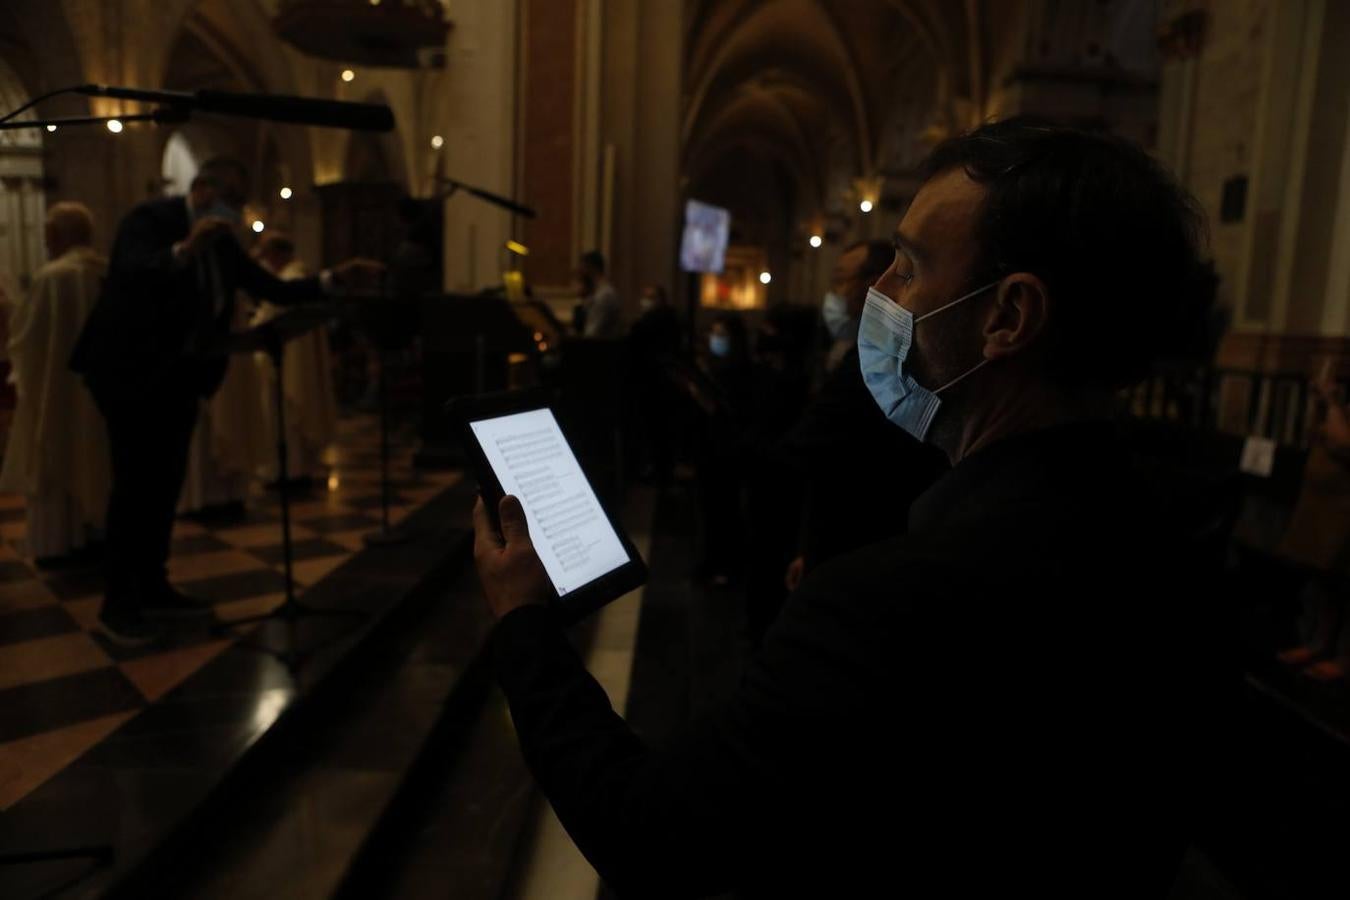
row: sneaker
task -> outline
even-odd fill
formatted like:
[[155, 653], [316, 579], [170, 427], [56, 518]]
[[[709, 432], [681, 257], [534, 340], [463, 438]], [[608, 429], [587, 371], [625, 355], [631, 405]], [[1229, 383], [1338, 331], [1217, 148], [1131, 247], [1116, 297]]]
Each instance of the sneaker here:
[[135, 648], [147, 646], [160, 640], [163, 636], [162, 629], [153, 623], [147, 621], [139, 615], [131, 614], [110, 616], [106, 613], [100, 613], [97, 623], [98, 630], [111, 642], [125, 648]]
[[145, 618], [159, 620], [188, 620], [209, 619], [215, 616], [212, 605], [202, 600], [185, 595], [167, 584], [150, 591], [142, 599], [141, 611]]

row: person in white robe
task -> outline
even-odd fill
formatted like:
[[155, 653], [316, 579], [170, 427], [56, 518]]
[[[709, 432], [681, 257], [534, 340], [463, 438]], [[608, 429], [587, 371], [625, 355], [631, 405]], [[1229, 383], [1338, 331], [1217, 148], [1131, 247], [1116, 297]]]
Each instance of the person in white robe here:
[[[178, 504], [178, 513], [197, 513], [238, 506], [246, 501], [254, 480], [275, 455], [274, 444], [268, 440], [267, 412], [261, 401], [261, 378], [249, 353], [237, 353], [230, 356], [223, 382], [215, 394], [203, 400], [189, 453], [188, 466]], [[232, 332], [247, 331], [252, 314], [251, 305], [242, 297], [236, 297]]]
[[[302, 484], [326, 478], [323, 455], [336, 436], [337, 408], [328, 336], [324, 328], [317, 328], [286, 343], [283, 352], [283, 388], [288, 472], [291, 479]], [[272, 233], [259, 244], [256, 256], [262, 265], [282, 279], [288, 281], [303, 278], [307, 273], [303, 263], [297, 259], [293, 242], [284, 234]], [[276, 444], [275, 368], [266, 353], [258, 353], [256, 358], [263, 383], [263, 395], [269, 439]], [[279, 314], [280, 308], [263, 301], [253, 323], [259, 324]], [[271, 479], [279, 477], [274, 450], [267, 470]]]
[[28, 551], [35, 559], [60, 558], [98, 538], [104, 523], [110, 487], [110, 458], [104, 421], [81, 378], [67, 366], [76, 340], [99, 295], [107, 270], [107, 259], [92, 248], [93, 218], [85, 205], [65, 201], [49, 208], [44, 232], [50, 261], [35, 273], [30, 290], [16, 302], [10, 322], [8, 352], [12, 367], [10, 378], [17, 392], [17, 405], [0, 472], [0, 491], [23, 493], [26, 505]]

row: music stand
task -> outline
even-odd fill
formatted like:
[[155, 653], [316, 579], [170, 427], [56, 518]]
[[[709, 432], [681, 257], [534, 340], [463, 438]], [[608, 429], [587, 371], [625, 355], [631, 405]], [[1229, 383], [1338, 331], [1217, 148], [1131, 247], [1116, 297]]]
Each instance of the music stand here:
[[381, 529], [363, 536], [363, 543], [369, 547], [396, 545], [406, 541], [412, 536], [405, 530], [392, 528], [389, 519], [390, 493], [390, 417], [388, 384], [389, 352], [409, 347], [419, 330], [420, 322], [415, 298], [399, 296], [389, 289], [387, 281], [378, 295], [364, 299], [355, 297], [347, 313], [357, 327], [367, 335], [376, 347], [379, 363], [379, 397], [381, 448]]
[[[267, 352], [275, 368], [274, 396], [279, 479], [278, 492], [282, 523], [285, 599], [281, 605], [269, 612], [218, 623], [215, 627], [216, 632], [271, 619], [279, 619], [293, 625], [304, 617], [318, 616], [339, 617], [364, 615], [361, 611], [320, 609], [300, 603], [295, 596], [293, 573], [293, 547], [290, 516], [290, 485], [285, 421], [284, 370], [284, 347], [287, 342], [305, 334], [332, 318], [334, 311], [330, 305], [315, 305], [289, 307], [273, 318], [246, 331], [229, 335], [217, 346], [220, 353], [229, 354]], [[293, 630], [289, 650], [274, 654], [293, 672], [303, 661], [303, 654], [296, 649]]]

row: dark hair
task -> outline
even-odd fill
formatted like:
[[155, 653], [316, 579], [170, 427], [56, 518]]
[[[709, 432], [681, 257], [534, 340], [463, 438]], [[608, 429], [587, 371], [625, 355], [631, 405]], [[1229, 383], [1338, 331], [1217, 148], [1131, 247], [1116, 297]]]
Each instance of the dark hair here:
[[287, 256], [293, 256], [295, 252], [295, 246], [293, 241], [285, 235], [280, 233], [273, 233], [263, 238], [259, 245], [259, 253], [274, 253]]
[[1142, 377], [1159, 355], [1171, 329], [1193, 299], [1200, 270], [1197, 251], [1205, 233], [1204, 217], [1194, 200], [1157, 161], [1132, 142], [1104, 133], [1091, 133], [1031, 117], [1016, 117], [984, 125], [936, 146], [920, 169], [924, 180], [957, 168], [988, 189], [976, 229], [976, 266], [969, 286], [973, 288], [1015, 272], [1035, 273], [1046, 285], [1051, 299], [1047, 358], [1051, 376], [1065, 383], [1116, 388]]
[[203, 162], [193, 180], [193, 184], [200, 182], [219, 186], [219, 179], [221, 174], [227, 171], [233, 171], [246, 186], [249, 180], [249, 170], [241, 161], [235, 158], [226, 156], [216, 156]]
[[606, 272], [605, 257], [597, 250], [592, 250], [582, 254], [581, 261], [583, 265], [597, 272], [602, 274]]
[[845, 247], [843, 253], [849, 253], [861, 247], [865, 247], [867, 252], [863, 263], [858, 273], [858, 277], [870, 284], [874, 283], [889, 269], [895, 258], [895, 251], [894, 246], [891, 242], [883, 240], [859, 240]]

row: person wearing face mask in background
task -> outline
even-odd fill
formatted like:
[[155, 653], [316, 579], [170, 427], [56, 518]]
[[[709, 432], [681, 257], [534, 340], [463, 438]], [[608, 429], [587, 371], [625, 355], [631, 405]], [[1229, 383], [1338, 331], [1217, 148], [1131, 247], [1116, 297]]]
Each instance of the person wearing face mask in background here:
[[[1216, 699], [1201, 683], [1195, 608], [1218, 583], [1216, 542], [1202, 541], [1209, 512], [1189, 507], [1175, 487], [1143, 478], [1110, 421], [1116, 391], [1150, 370], [1192, 278], [1204, 222], [1195, 203], [1144, 150], [1122, 139], [1020, 117], [988, 124], [938, 145], [921, 168], [922, 183], [896, 234], [897, 256], [868, 299], [860, 331], [860, 367], [872, 397], [894, 427], [943, 451], [953, 468], [910, 506], [909, 531], [832, 561], [809, 575], [781, 613], [731, 698], [661, 746], [650, 746], [617, 715], [546, 604], [553, 594], [515, 497], [500, 502], [501, 532], [475, 507], [475, 557], [487, 604], [498, 621], [489, 646], [525, 759], [569, 836], [619, 895], [695, 897], [736, 889], [743, 896], [864, 896], [878, 892], [913, 897], [1163, 898], [1170, 895], [1198, 802], [1205, 774], [1221, 755], [1201, 745]], [[911, 463], [872, 445], [857, 447], [856, 464], [879, 486]]]
[[889, 265], [893, 256], [893, 249], [886, 240], [856, 241], [844, 249], [838, 258], [832, 271], [830, 290], [826, 293], [821, 306], [821, 318], [829, 339], [829, 343], [824, 362], [826, 377], [835, 372], [856, 347], [857, 332], [867, 289]]
[[[797, 588], [805, 574], [832, 558], [905, 531], [910, 503], [949, 467], [942, 454], [889, 423], [864, 384], [858, 361], [857, 333], [869, 289], [890, 267], [897, 253], [890, 241], [857, 242], [844, 250], [834, 268], [831, 291], [821, 311], [836, 337], [829, 351], [826, 379], [800, 419], [779, 444], [779, 453], [804, 489], [799, 531], [785, 565], [779, 565], [773, 591], [767, 583], [749, 605], [749, 637], [756, 642], [771, 623], [787, 593]], [[895, 461], [894, 470], [881, 480], [865, 462], [878, 449], [882, 457]]]
[[84, 378], [107, 425], [112, 471], [112, 486], [106, 522], [107, 554], [104, 597], [98, 627], [110, 640], [128, 647], [149, 644], [161, 635], [158, 619], [211, 619], [211, 607], [181, 594], [167, 582], [166, 569], [175, 508], [187, 465], [189, 447], [201, 402], [216, 393], [226, 372], [227, 358], [219, 349], [234, 320], [236, 290], [283, 304], [318, 301], [331, 289], [372, 280], [382, 267], [366, 260], [350, 260], [311, 278], [283, 282], [249, 257], [235, 237], [247, 196], [248, 171], [239, 161], [221, 157], [203, 163], [186, 196], [147, 201], [133, 208], [121, 221], [112, 247], [107, 280], [74, 348], [70, 367]]
[[698, 377], [690, 387], [697, 414], [693, 454], [702, 530], [702, 553], [697, 575], [716, 586], [724, 586], [738, 578], [743, 564], [745, 539], [742, 466], [745, 433], [754, 411], [754, 370], [747, 327], [740, 316], [726, 312], [716, 317], [708, 333], [705, 354], [698, 367]]

